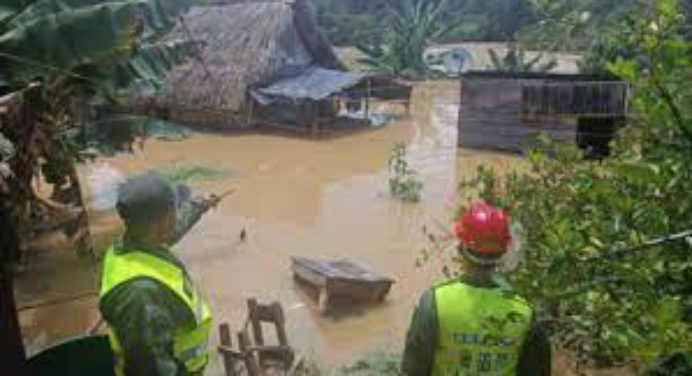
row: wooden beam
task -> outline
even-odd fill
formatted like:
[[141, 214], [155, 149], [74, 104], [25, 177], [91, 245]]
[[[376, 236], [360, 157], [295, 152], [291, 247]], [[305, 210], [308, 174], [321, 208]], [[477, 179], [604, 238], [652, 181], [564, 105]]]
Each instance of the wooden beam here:
[[369, 122], [370, 112], [370, 107], [371, 87], [371, 80], [367, 78], [366, 85], [366, 95], [365, 114], [365, 118], [366, 122]]
[[255, 345], [260, 346], [264, 345], [264, 341], [260, 319], [260, 315], [258, 303], [255, 299], [248, 299], [247, 303], [248, 307], [249, 315], [249, 320], [252, 327], [254, 342]]
[[242, 331], [238, 333], [238, 339], [240, 352], [246, 355], [245, 360], [245, 365], [249, 376], [261, 376], [261, 369], [258, 363], [257, 359], [254, 354], [247, 352], [252, 346], [249, 336], [246, 331]]
[[232, 340], [230, 326], [226, 323], [221, 323], [219, 327], [220, 346], [218, 348], [219, 352], [222, 354], [226, 376], [235, 376], [236, 372], [235, 368], [236, 362], [233, 355], [236, 352], [232, 350]]

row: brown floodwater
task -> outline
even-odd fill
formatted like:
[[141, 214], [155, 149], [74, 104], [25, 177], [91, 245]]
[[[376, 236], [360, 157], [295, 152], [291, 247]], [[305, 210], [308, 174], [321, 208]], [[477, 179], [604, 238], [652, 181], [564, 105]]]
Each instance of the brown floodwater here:
[[[453, 214], [457, 183], [473, 175], [477, 167], [483, 164], [507, 171], [521, 164], [517, 157], [503, 154], [457, 149], [458, 86], [454, 83], [436, 82], [417, 85], [410, 118], [380, 128], [329, 139], [314, 140], [268, 134], [198, 134], [179, 142], [148, 140], [143, 150], [100, 160], [128, 175], [151, 169], [179, 165], [199, 165], [231, 171], [230, 175], [222, 180], [190, 183], [196, 190], [206, 193], [219, 192], [233, 186], [239, 190], [206, 216], [175, 248], [210, 301], [217, 322], [227, 322], [239, 329], [245, 317], [245, 300], [253, 296], [263, 302], [280, 301], [286, 311], [289, 339], [301, 351], [322, 363], [337, 364], [348, 362], [373, 351], [401, 351], [411, 313], [420, 293], [441, 277], [441, 258], [419, 267], [415, 264], [425, 243], [422, 227], [449, 222]], [[17, 296], [21, 306], [42, 305], [21, 311], [21, 322], [27, 344], [34, 350], [63, 339], [82, 334], [97, 317], [96, 298], [87, 294], [98, 288], [98, 265], [70, 252], [65, 240], [57, 235], [41, 241], [54, 249], [57, 242], [68, 250], [37, 251], [32, 253], [17, 281]], [[317, 313], [315, 302], [294, 284], [290, 269], [290, 256], [354, 260], [395, 279], [395, 284], [385, 303], [370, 307], [354, 307], [335, 316], [324, 317]], [[419, 204], [403, 204], [391, 198], [388, 191], [388, 159], [396, 142], [408, 144], [408, 161], [424, 183], [423, 198]], [[92, 215], [91, 222], [97, 244], [104, 246], [119, 230], [119, 223], [112, 213]], [[86, 294], [80, 300], [61, 302], [64, 297]], [[247, 231], [247, 241], [239, 242], [239, 234], [244, 227]], [[220, 372], [218, 359], [212, 369], [212, 375]], [[84, 166], [82, 173], [86, 175], [92, 166]]]

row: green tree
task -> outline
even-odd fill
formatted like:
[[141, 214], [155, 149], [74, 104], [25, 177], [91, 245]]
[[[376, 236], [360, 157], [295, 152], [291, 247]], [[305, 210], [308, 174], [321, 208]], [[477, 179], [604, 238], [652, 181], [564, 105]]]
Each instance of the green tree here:
[[515, 40], [515, 34], [525, 26], [534, 22], [536, 17], [533, 5], [530, 0], [469, 0], [457, 2], [455, 18], [450, 20], [455, 28], [448, 35], [448, 39], [455, 40], [510, 41]]
[[367, 1], [359, 0], [316, 0], [317, 12], [317, 20], [331, 42], [336, 45], [354, 45], [360, 41], [376, 41], [384, 30], [384, 25], [381, 21], [381, 17], [385, 15], [389, 0], [371, 0]]
[[548, 72], [557, 66], [557, 62], [554, 58], [546, 60], [544, 60], [544, 53], [539, 53], [531, 59], [527, 59], [525, 50], [512, 43], [503, 57], [501, 59], [494, 49], [490, 49], [489, 52], [493, 68], [498, 71], [509, 72]]
[[[438, 42], [457, 42], [469, 40], [489, 40], [498, 41], [513, 40], [516, 32], [536, 19], [532, 2], [528, 0], [449, 0], [445, 11], [439, 21], [442, 26], [451, 31], [439, 37]], [[406, 2], [399, 0], [316, 0], [318, 11], [318, 20], [332, 42], [338, 45], [355, 45], [364, 41], [372, 42], [381, 41], [381, 36], [386, 30], [386, 24], [381, 21], [387, 17], [388, 9], [401, 7]]]
[[358, 44], [358, 49], [366, 56], [360, 61], [375, 71], [417, 78], [424, 77], [429, 71], [424, 59], [424, 52], [434, 40], [444, 34], [447, 30], [443, 24], [439, 22], [446, 9], [447, 0], [407, 0], [399, 7], [391, 8], [388, 14], [386, 25], [387, 32], [382, 43], [377, 42]]
[[531, 172], [502, 176], [482, 168], [477, 177], [462, 185], [461, 193], [465, 200], [480, 197], [507, 210], [523, 226], [525, 257], [518, 271], [510, 277], [514, 287], [537, 307], [541, 321], [549, 327], [553, 337], [560, 346], [572, 351], [582, 364], [609, 365], [634, 359], [650, 366], [653, 374], [687, 374], [692, 346], [692, 285], [692, 246], [684, 239], [692, 233], [692, 140], [690, 107], [692, 60], [692, 46], [684, 37], [684, 17], [676, 0], [661, 0], [640, 13], [627, 39], [636, 59], [619, 59], [609, 64], [610, 70], [632, 83], [632, 115], [615, 140], [611, 157], [600, 162], [586, 161], [574, 145], [563, 145], [544, 139], [543, 145], [527, 154]]
[[[79, 141], [79, 134], [90, 117], [92, 100], [112, 100], [116, 89], [136, 83], [141, 87], [156, 84], [168, 68], [179, 61], [177, 44], [160, 43], [160, 37], [173, 27], [178, 17], [191, 3], [186, 0], [161, 1], [153, 0], [117, 0], [106, 2], [94, 0], [6, 0], [0, 6], [0, 137], [2, 146], [0, 162], [0, 237], [2, 244], [0, 251], [0, 326], [5, 330], [1, 341], [0, 369], [9, 374], [23, 374], [24, 353], [13, 296], [12, 274], [8, 266], [19, 258], [20, 243], [32, 234], [38, 216], [64, 211], [64, 207], [42, 199], [34, 192], [32, 181], [41, 172], [59, 191], [68, 183], [73, 205], [79, 208], [78, 229], [68, 231], [74, 236], [79, 231], [77, 249], [91, 249], [89, 230], [75, 164], [82, 154], [84, 143]], [[190, 49], [189, 43], [183, 43], [181, 48]]]
[[533, 42], [541, 43], [545, 48], [576, 51], [586, 48], [605, 31], [615, 30], [621, 26], [620, 22], [642, 10], [650, 2], [639, 0], [585, 0], [581, 1], [559, 0], [532, 0], [537, 19], [535, 25], [529, 25], [528, 35]]
[[[5, 161], [9, 165], [16, 188], [8, 192], [9, 209], [22, 235], [29, 236], [37, 219], [52, 217], [58, 208], [43, 200], [33, 191], [32, 180], [40, 171], [49, 184], [53, 185], [56, 198], [63, 192], [69, 193], [67, 203], [83, 206], [75, 165], [83, 157], [86, 146], [85, 131], [94, 118], [94, 100], [103, 103], [119, 99], [117, 94], [123, 89], [136, 85], [140, 88], [152, 88], [159, 84], [167, 71], [190, 54], [196, 45], [190, 41], [161, 42], [161, 37], [174, 27], [180, 14], [192, 4], [188, 1], [125, 0], [106, 2], [91, 0], [38, 0], [34, 1], [11, 1], [0, 7], [0, 90], [5, 96], [2, 104], [5, 110], [0, 121], [0, 132], [14, 146], [15, 154]], [[101, 124], [109, 119], [99, 119]]]

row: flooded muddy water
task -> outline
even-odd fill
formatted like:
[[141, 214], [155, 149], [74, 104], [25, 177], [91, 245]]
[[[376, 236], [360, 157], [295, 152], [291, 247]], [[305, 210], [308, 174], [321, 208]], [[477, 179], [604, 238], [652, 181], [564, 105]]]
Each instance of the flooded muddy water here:
[[[280, 301], [286, 311], [289, 339], [301, 351], [322, 363], [333, 364], [348, 362], [375, 350], [397, 351], [402, 348], [410, 316], [420, 293], [441, 277], [439, 262], [433, 261], [417, 268], [416, 261], [425, 242], [422, 227], [435, 222], [448, 224], [453, 213], [456, 185], [461, 178], [471, 177], [481, 163], [504, 170], [515, 168], [520, 162], [516, 156], [457, 149], [458, 87], [451, 83], [428, 83], [416, 86], [411, 118], [381, 128], [326, 140], [314, 140], [266, 134], [229, 135], [217, 134], [196, 134], [181, 142], [147, 141], [144, 150], [100, 160], [128, 175], [151, 169], [186, 163], [231, 171], [230, 176], [221, 180], [191, 183], [195, 189], [205, 193], [219, 192], [237, 186], [238, 191], [205, 217], [175, 248], [210, 301], [217, 322], [229, 322], [233, 328], [240, 328], [245, 318], [245, 298], [254, 297], [263, 302]], [[34, 349], [70, 336], [80, 335], [96, 317], [96, 298], [87, 294], [98, 289], [98, 265], [75, 257], [74, 252], [37, 252], [26, 271], [18, 277], [17, 297], [23, 306], [54, 300], [59, 303], [21, 311], [21, 321], [27, 341]], [[395, 284], [384, 304], [372, 307], [358, 307], [333, 317], [318, 315], [315, 302], [293, 283], [290, 267], [290, 256], [354, 260], [395, 279]], [[392, 199], [388, 191], [388, 161], [393, 145], [398, 142], [408, 143], [408, 163], [419, 173], [424, 185], [422, 203], [403, 204]], [[91, 221], [98, 243], [102, 245], [118, 233], [119, 223], [112, 214], [93, 215]], [[60, 303], [63, 297], [86, 293], [82, 299]], [[247, 231], [247, 241], [239, 242], [239, 234], [244, 227]], [[219, 371], [218, 360], [212, 374]]]

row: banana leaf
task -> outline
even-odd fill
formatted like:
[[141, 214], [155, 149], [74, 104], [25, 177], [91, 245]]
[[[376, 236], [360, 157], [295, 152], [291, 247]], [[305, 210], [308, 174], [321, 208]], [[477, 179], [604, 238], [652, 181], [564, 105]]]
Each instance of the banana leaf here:
[[[5, 32], [0, 35], [0, 65], [3, 69], [5, 79], [15, 84], [27, 82], [45, 74], [47, 70], [70, 70], [75, 67], [107, 60], [120, 59], [127, 60], [135, 54], [137, 43], [149, 40], [153, 41], [162, 34], [170, 30], [174, 25], [175, 20], [192, 2], [188, 0], [165, 1], [161, 0], [128, 0], [104, 2], [95, 0], [40, 0], [31, 4], [12, 16], [2, 25]], [[6, 13], [12, 8], [3, 8]]]
[[[23, 9], [12, 16], [7, 24], [3, 29], [7, 30], [11, 28], [15, 28], [37, 19], [49, 16], [53, 17], [57, 13], [74, 11], [79, 9], [108, 4], [128, 4], [131, 6], [141, 6], [143, 11], [139, 15], [143, 21], [144, 33], [143, 38], [148, 39], [153, 35], [159, 35], [161, 31], [165, 31], [169, 30], [173, 27], [176, 18], [194, 4], [194, 0], [112, 0], [108, 1], [100, 0], [39, 0], [34, 2], [26, 1], [23, 3], [31, 3]], [[21, 2], [21, 0], [11, 0]]]
[[117, 87], [124, 88], [136, 91], [140, 93], [151, 93], [159, 89], [164, 82], [169, 71], [175, 67], [186, 62], [196, 53], [197, 49], [202, 48], [202, 42], [194, 40], [174, 40], [172, 41], [162, 42], [151, 44], [146, 44], [138, 48], [135, 56], [131, 59], [125, 62], [118, 64], [114, 76]]

